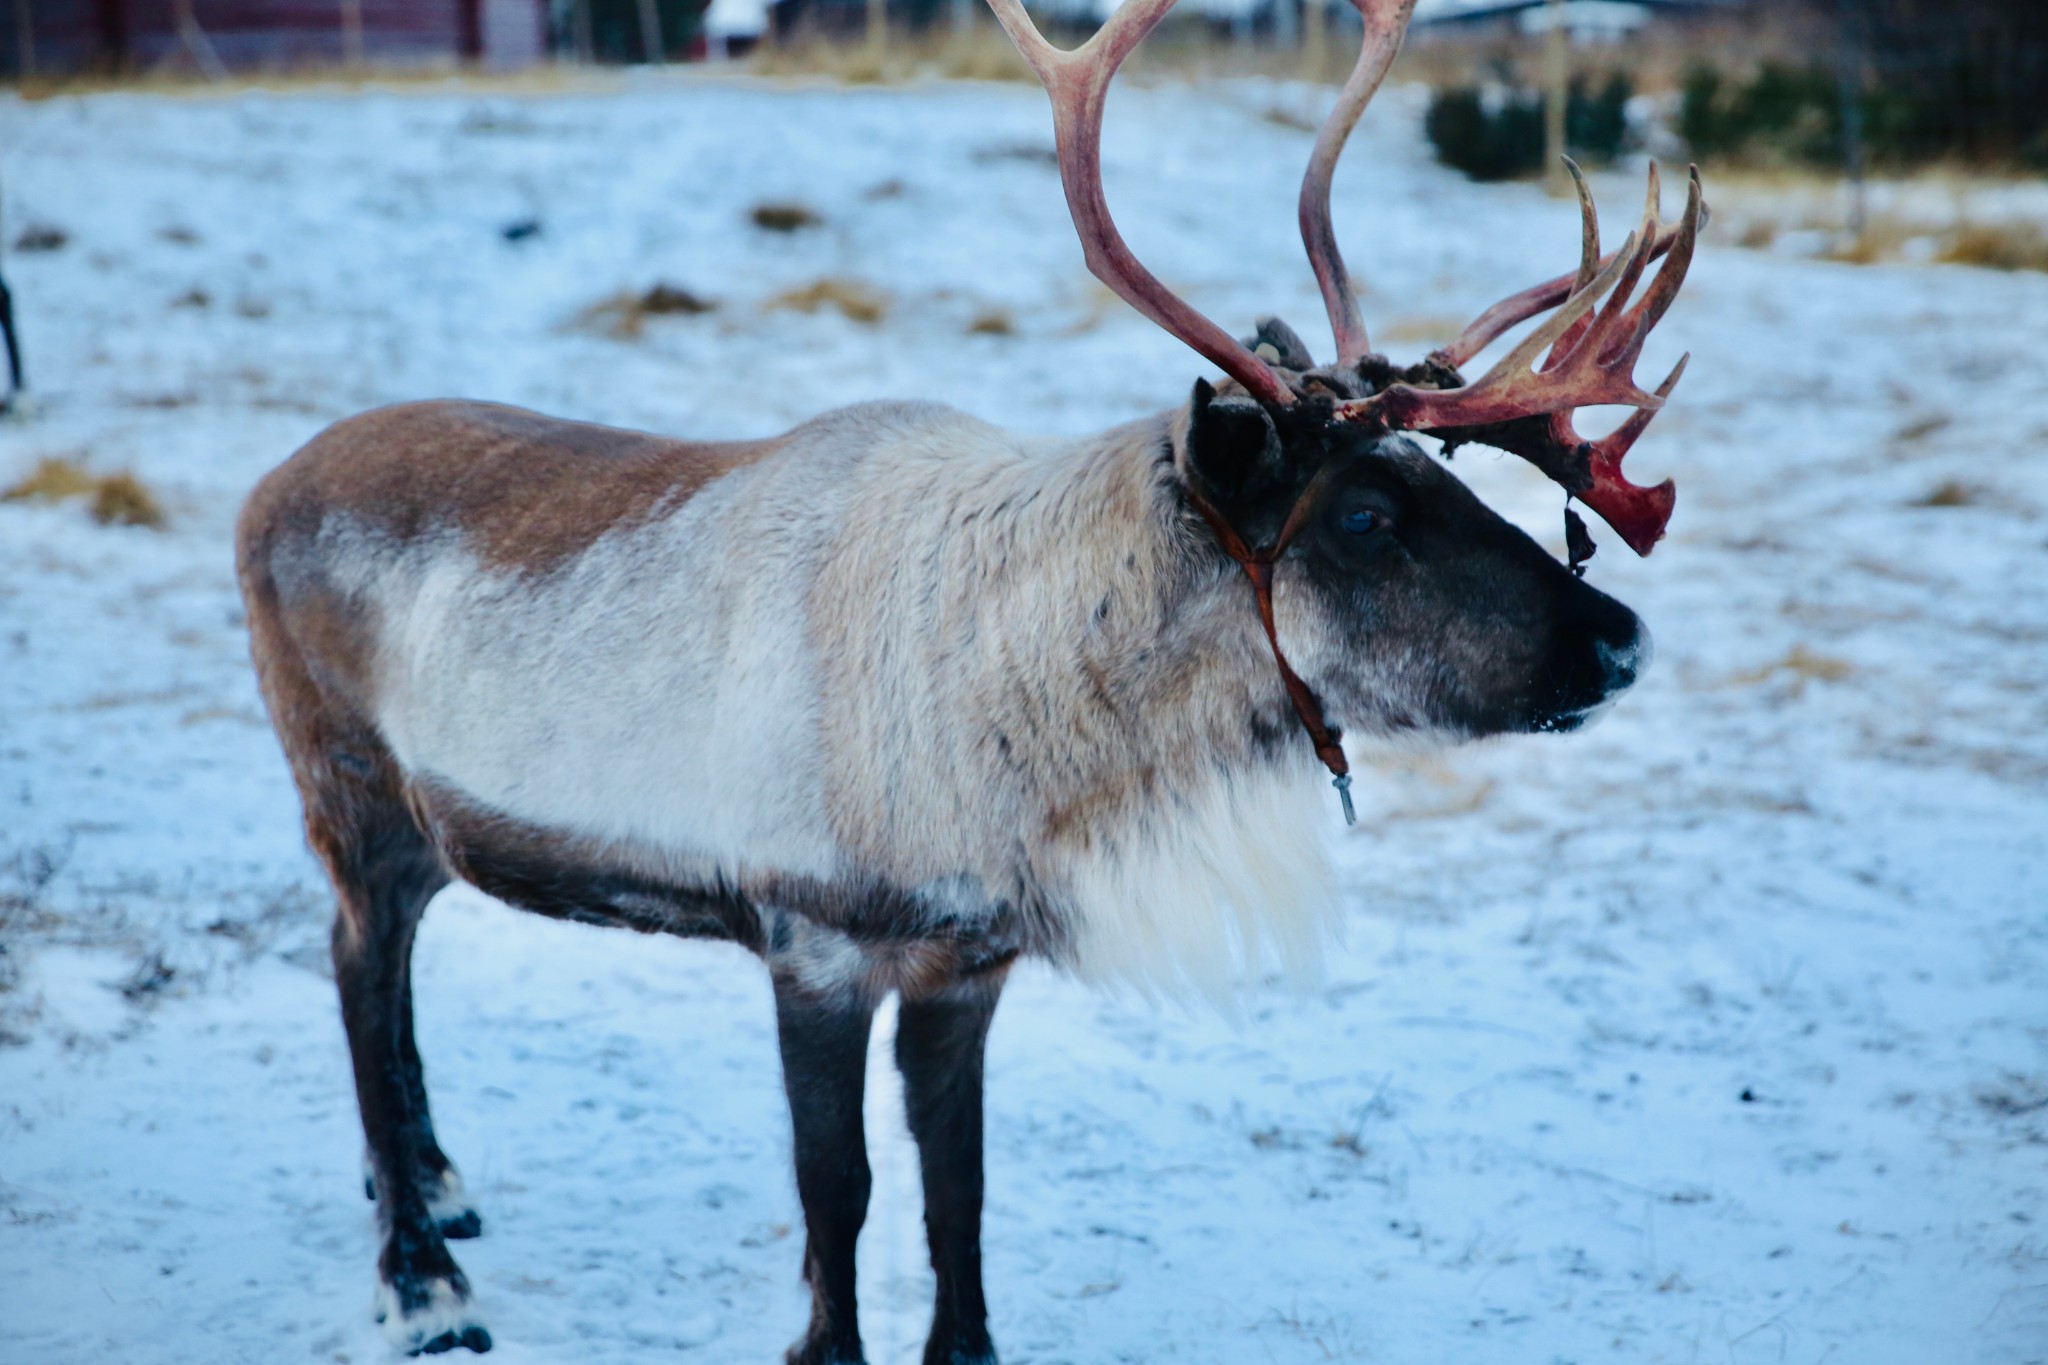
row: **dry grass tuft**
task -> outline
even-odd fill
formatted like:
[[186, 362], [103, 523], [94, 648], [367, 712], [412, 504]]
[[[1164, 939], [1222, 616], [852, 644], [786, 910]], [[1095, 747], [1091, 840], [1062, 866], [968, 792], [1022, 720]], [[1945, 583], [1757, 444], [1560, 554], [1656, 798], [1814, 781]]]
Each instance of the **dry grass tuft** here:
[[842, 42], [814, 33], [800, 34], [786, 41], [763, 43], [748, 59], [754, 74], [775, 77], [822, 77], [850, 85], [898, 84], [924, 78], [1029, 82], [1034, 79], [1025, 63], [1001, 31], [991, 24], [977, 24], [965, 34], [942, 32], [917, 37], [896, 33], [879, 50], [860, 38]]
[[1911, 505], [1926, 508], [1953, 508], [1977, 505], [1984, 500], [1981, 491], [1959, 481], [1951, 479], [1943, 481], [1923, 496], [1913, 501]]
[[1843, 233], [1819, 254], [1825, 259], [1847, 264], [1868, 265], [1899, 259], [1907, 242], [1922, 233], [1916, 231], [1914, 225], [1892, 217], [1873, 217], [1859, 234]]
[[929, 61], [929, 69], [941, 78], [967, 80], [1033, 82], [1035, 78], [1016, 49], [1007, 38], [991, 28], [979, 27], [966, 36], [948, 39], [940, 43]]
[[805, 286], [784, 291], [769, 299], [764, 306], [769, 311], [796, 311], [812, 315], [826, 309], [836, 310], [848, 319], [861, 325], [876, 325], [884, 319], [888, 308], [887, 297], [873, 287], [859, 281], [826, 276]]
[[1893, 440], [1904, 443], [1917, 442], [1939, 433], [1952, 425], [1955, 418], [1944, 412], [1931, 412], [1908, 421], [1894, 435]]
[[104, 476], [93, 475], [77, 460], [67, 457], [48, 457], [41, 459], [29, 474], [0, 492], [0, 502], [27, 501], [53, 503], [82, 498], [89, 500], [88, 512], [101, 525], [134, 525], [160, 530], [167, 521], [162, 507], [155, 495], [128, 470]]
[[2015, 221], [2001, 224], [1965, 223], [1954, 229], [1942, 243], [1936, 258], [1943, 263], [1971, 265], [2009, 271], [2048, 271], [2048, 229], [2033, 221]]
[[968, 334], [1006, 337], [1013, 336], [1016, 330], [1013, 317], [1007, 310], [997, 307], [988, 307], [978, 311], [967, 327]]
[[31, 223], [18, 235], [13, 244], [13, 249], [19, 253], [53, 252], [62, 249], [70, 240], [69, 234], [63, 229], [49, 224]]
[[101, 525], [138, 526], [156, 530], [162, 529], [166, 519], [162, 506], [153, 493], [130, 472], [123, 471], [100, 479], [92, 497], [88, 513]]
[[66, 457], [45, 457], [40, 460], [29, 474], [0, 492], [0, 501], [58, 502], [70, 498], [90, 495], [97, 489], [98, 480], [73, 459]]
[[825, 222], [823, 216], [808, 206], [799, 202], [766, 202], [755, 205], [750, 213], [750, 219], [754, 226], [763, 230], [781, 233], [792, 233], [820, 226]]
[[1759, 217], [1744, 223], [1736, 236], [1737, 245], [1746, 249], [1757, 250], [1767, 250], [1775, 244], [1780, 229], [1778, 222], [1769, 218]]
[[1312, 134], [1319, 132], [1320, 122], [1299, 111], [1279, 105], [1271, 105], [1262, 110], [1259, 115], [1262, 121], [1289, 130]]
[[644, 334], [647, 318], [657, 316], [695, 316], [716, 310], [717, 303], [683, 288], [665, 283], [657, 283], [642, 291], [621, 291], [586, 308], [574, 321], [573, 328], [596, 333], [620, 341], [636, 340]]
[[1844, 681], [1855, 673], [1854, 665], [1846, 660], [1817, 653], [1802, 643], [1793, 646], [1783, 657], [1754, 669], [1736, 674], [1730, 680], [1737, 685], [1756, 685], [1782, 677], [1790, 678], [1793, 696], [1801, 695], [1808, 683], [1816, 681], [1831, 683]]

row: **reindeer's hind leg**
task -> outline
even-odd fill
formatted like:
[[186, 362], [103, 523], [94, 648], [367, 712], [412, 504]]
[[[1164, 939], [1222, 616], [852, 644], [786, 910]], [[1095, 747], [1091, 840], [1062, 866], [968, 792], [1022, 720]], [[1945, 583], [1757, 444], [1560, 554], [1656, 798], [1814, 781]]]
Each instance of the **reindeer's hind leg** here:
[[445, 1239], [467, 1239], [482, 1235], [482, 1219], [468, 1198], [459, 1173], [438, 1144], [433, 1129], [421, 1063], [414, 1036], [410, 966], [411, 942], [409, 937], [401, 977], [405, 987], [401, 1014], [401, 1055], [411, 1107], [409, 1117], [415, 1128], [417, 1162], [428, 1198], [429, 1211]]
[[409, 973], [414, 932], [430, 898], [449, 881], [448, 873], [408, 806], [397, 764], [373, 726], [332, 689], [321, 687], [279, 620], [273, 588], [261, 566], [245, 563], [244, 582], [256, 659], [264, 693], [304, 804], [308, 840], [333, 881], [338, 901], [332, 939], [333, 959], [383, 1237], [378, 1304], [388, 1337], [408, 1353], [490, 1349], [490, 1336], [469, 1309], [469, 1285], [446, 1246], [435, 1203], [460, 1186], [433, 1136], [411, 1023]]
[[379, 1305], [388, 1337], [409, 1353], [446, 1351], [459, 1345], [488, 1351], [489, 1335], [469, 1310], [469, 1284], [447, 1249], [433, 1205], [443, 1180], [429, 1173], [436, 1161], [447, 1171], [427, 1119], [416, 1051], [410, 1045], [408, 972], [413, 935], [426, 902], [446, 881], [446, 874], [402, 803], [374, 799], [382, 793], [350, 792], [340, 801], [309, 805], [309, 831], [335, 882], [340, 902], [333, 935], [334, 963], [385, 1243], [379, 1260]]

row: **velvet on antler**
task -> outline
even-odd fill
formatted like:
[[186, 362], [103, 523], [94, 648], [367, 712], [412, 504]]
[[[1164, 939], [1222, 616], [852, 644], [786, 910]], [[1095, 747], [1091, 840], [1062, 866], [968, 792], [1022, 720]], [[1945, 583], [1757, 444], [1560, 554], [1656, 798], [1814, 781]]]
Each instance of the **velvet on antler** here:
[[[1639, 299], [1630, 300], [1665, 234], [1658, 229], [1658, 177], [1652, 167], [1643, 224], [1604, 265], [1599, 255], [1596, 211], [1575, 166], [1583, 219], [1582, 264], [1563, 305], [1475, 383], [1462, 384], [1450, 363], [1418, 367], [1450, 381], [1438, 387], [1397, 381], [1371, 396], [1338, 405], [1348, 419], [1378, 421], [1390, 430], [1420, 430], [1452, 442], [1477, 441], [1522, 455], [1604, 519], [1639, 554], [1647, 554], [1664, 532], [1676, 497], [1670, 480], [1651, 488], [1631, 484], [1620, 470], [1623, 458], [1681, 377], [1687, 358], [1683, 358], [1653, 394], [1638, 387], [1632, 371], [1648, 334], [1667, 311], [1688, 270], [1704, 208], [1697, 170], [1690, 175], [1686, 211], [1670, 236], [1663, 263]], [[1596, 443], [1582, 439], [1571, 424], [1574, 409], [1595, 405], [1622, 405], [1637, 409], [1620, 428]]]

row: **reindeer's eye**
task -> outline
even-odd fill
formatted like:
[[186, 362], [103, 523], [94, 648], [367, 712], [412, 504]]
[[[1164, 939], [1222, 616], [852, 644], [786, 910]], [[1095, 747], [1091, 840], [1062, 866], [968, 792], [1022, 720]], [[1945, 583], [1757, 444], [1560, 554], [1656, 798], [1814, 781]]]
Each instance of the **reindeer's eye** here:
[[1385, 518], [1378, 513], [1368, 508], [1355, 508], [1343, 514], [1340, 523], [1346, 532], [1361, 536], [1368, 535], [1382, 529], [1385, 524]]

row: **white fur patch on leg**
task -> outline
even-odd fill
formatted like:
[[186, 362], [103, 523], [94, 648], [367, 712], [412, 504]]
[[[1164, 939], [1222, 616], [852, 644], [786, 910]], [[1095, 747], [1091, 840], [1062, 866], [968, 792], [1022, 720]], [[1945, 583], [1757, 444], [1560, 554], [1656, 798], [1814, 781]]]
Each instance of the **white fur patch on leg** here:
[[1085, 979], [1129, 984], [1148, 996], [1204, 998], [1226, 1013], [1235, 1015], [1244, 978], [1275, 968], [1298, 987], [1311, 986], [1320, 974], [1323, 950], [1339, 928], [1338, 902], [1325, 839], [1331, 816], [1324, 786], [1299, 769], [1252, 774], [1221, 774], [1170, 811], [1155, 811], [1143, 827], [1107, 835], [1076, 865], [1071, 884], [1076, 914], [1075, 970]]
[[427, 1301], [408, 1314], [401, 1309], [396, 1292], [389, 1283], [379, 1283], [376, 1298], [376, 1314], [387, 1340], [397, 1349], [408, 1355], [446, 1351], [461, 1346], [477, 1351], [489, 1351], [490, 1339], [465, 1292], [445, 1277], [426, 1281]]

